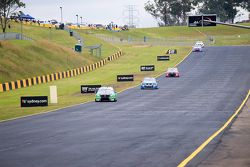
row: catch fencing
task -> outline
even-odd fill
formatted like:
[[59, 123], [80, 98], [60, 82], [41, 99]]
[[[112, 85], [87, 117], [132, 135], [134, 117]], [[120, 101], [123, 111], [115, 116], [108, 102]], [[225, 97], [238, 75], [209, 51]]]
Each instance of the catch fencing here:
[[77, 40], [79, 41], [80, 40], [82, 42], [84, 42], [84, 39], [75, 31], [74, 31], [67, 26], [65, 26], [64, 29], [66, 31], [69, 33], [72, 32], [73, 37]]
[[94, 36], [107, 42], [109, 42], [115, 44], [123, 44], [128, 45], [126, 44], [140, 45], [167, 46], [190, 46], [194, 45], [195, 42], [200, 40], [204, 42], [207, 45], [211, 45], [213, 42], [213, 38], [211, 37], [193, 38], [188, 38], [182, 37], [176, 38], [156, 38], [146, 37], [146, 36], [141, 38], [128, 36], [124, 38], [125, 37], [120, 37], [102, 34], [94, 34]]
[[30, 38], [25, 36], [20, 34], [21, 33], [4, 33], [0, 34], [0, 40], [33, 40]]

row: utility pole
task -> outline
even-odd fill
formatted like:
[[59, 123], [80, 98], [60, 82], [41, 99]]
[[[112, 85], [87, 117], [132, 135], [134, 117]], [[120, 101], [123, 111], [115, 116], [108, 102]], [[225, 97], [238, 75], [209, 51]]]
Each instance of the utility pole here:
[[128, 19], [128, 26], [131, 28], [135, 28], [139, 21], [138, 14], [139, 16], [139, 11], [137, 9], [135, 5], [129, 5], [127, 6], [126, 6], [124, 11], [123, 12], [125, 18]]
[[50, 24], [49, 28], [50, 30], [50, 36], [49, 34], [50, 37], [50, 41], [52, 38], [52, 28]]
[[82, 16], [80, 17], [81, 21], [81, 26], [82, 24]]
[[23, 12], [19, 11], [19, 20], [21, 24], [21, 40], [23, 40], [23, 23], [22, 20], [23, 22], [22, 16], [21, 18], [22, 13]]
[[52, 26], [50, 20], [49, 22], [49, 37], [50, 41], [52, 38], [52, 34], [51, 30]]
[[77, 19], [77, 27], [78, 25], [78, 14], [76, 15]]
[[60, 7], [61, 13], [61, 25], [63, 22], [63, 16], [62, 11], [62, 7]]
[[165, 0], [164, 7], [164, 22], [166, 28], [167, 25], [167, 2]]
[[204, 15], [202, 13], [202, 27], [204, 27]]
[[21, 20], [21, 40], [23, 40], [23, 19], [21, 18], [20, 22]]

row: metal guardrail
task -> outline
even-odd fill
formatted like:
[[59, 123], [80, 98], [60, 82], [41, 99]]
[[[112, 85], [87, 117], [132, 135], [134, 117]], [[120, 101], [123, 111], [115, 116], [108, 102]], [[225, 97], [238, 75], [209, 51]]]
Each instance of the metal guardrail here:
[[90, 54], [93, 55], [95, 54], [96, 56], [101, 57], [102, 51], [102, 45], [100, 44], [95, 45], [91, 46], [84, 46], [84, 39], [78, 34], [79, 33], [71, 29], [67, 26], [65, 26], [64, 29], [66, 31], [69, 33], [72, 32], [73, 37], [77, 40], [78, 44], [80, 40], [80, 42], [83, 48], [89, 49]]
[[116, 36], [107, 35], [103, 34], [94, 34], [95, 37], [103, 40], [109, 42], [116, 44], [135, 44], [133, 45], [142, 44], [153, 45], [166, 46], [164, 45], [173, 46], [190, 46], [194, 45], [195, 41], [202, 41], [208, 45], [212, 44], [213, 40], [209, 37], [197, 38], [155, 38], [149, 37], [143, 38], [133, 37], [129, 36], [125, 38], [120, 38]]
[[208, 20], [204, 20], [204, 22], [214, 23], [219, 24], [230, 26], [241, 28], [243, 28], [250, 29], [250, 26], [240, 25], [236, 24], [232, 24], [226, 23], [215, 21]]
[[25, 36], [18, 33], [5, 33], [3, 34], [4, 33], [0, 34], [0, 40], [33, 40], [30, 38]]
[[102, 44], [97, 44], [99, 45], [87, 46], [85, 47], [87, 50], [88, 48], [92, 56], [93, 54], [94, 56], [94, 51], [96, 56], [101, 57], [102, 53]]
[[84, 39], [75, 31], [74, 31], [67, 26], [66, 27], [65, 25], [64, 30], [68, 32], [68, 33], [73, 32], [73, 36], [76, 40], [80, 41], [79, 40], [82, 42], [84, 42]]

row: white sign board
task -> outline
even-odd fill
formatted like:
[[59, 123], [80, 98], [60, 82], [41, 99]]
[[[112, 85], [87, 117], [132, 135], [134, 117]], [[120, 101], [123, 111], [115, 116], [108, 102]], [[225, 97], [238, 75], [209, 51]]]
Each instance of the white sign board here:
[[57, 86], [50, 86], [50, 103], [53, 104], [57, 104], [58, 103], [57, 92]]

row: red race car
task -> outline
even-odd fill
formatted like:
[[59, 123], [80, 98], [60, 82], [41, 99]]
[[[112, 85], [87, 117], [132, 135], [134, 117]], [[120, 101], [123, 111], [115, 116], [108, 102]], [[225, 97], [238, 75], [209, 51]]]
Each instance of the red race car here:
[[166, 77], [180, 77], [180, 76], [179, 72], [177, 68], [168, 68], [167, 72], [166, 73]]

